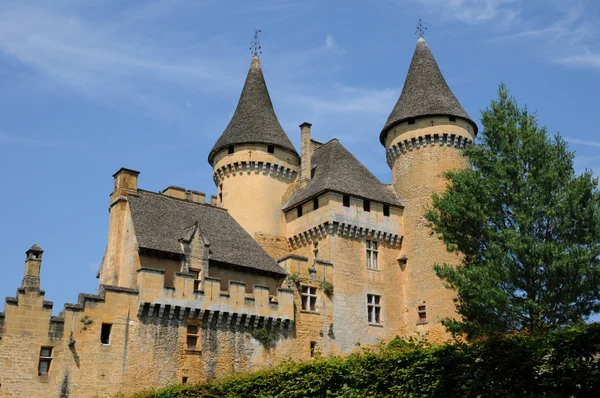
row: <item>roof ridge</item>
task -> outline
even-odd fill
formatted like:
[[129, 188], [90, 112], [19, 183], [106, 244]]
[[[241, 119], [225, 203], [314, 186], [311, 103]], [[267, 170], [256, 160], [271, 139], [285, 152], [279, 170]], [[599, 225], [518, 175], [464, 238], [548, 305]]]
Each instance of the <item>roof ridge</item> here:
[[[186, 199], [183, 199], [170, 196], [161, 193], [138, 188], [137, 191], [139, 192], [148, 193], [156, 196], [159, 197], [168, 199], [182, 202], [187, 203], [194, 205], [197, 205], [209, 207], [221, 210], [225, 212], [229, 212], [228, 211], [227, 209], [204, 202], [205, 203], [197, 202], [193, 202]], [[137, 194], [133, 193], [134, 194], [130, 194], [127, 196], [138, 196]]]

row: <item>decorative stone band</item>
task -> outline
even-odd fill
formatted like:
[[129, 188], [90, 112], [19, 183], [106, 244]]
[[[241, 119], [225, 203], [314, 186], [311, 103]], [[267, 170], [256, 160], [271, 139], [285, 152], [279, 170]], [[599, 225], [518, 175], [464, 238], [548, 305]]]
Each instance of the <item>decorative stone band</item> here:
[[396, 233], [379, 228], [368, 227], [346, 222], [342, 222], [328, 221], [311, 228], [293, 236], [288, 238], [290, 245], [294, 248], [300, 247], [319, 240], [328, 235], [358, 239], [362, 238], [383, 241], [393, 246], [400, 244], [402, 237], [401, 233]]
[[164, 320], [170, 320], [181, 321], [191, 319], [202, 320], [202, 325], [214, 324], [253, 328], [262, 327], [275, 331], [288, 328], [293, 325], [294, 320], [262, 316], [255, 314], [239, 313], [216, 310], [210, 310], [198, 308], [191, 306], [181, 306], [166, 304], [159, 302], [146, 302], [139, 304], [138, 313], [138, 318], [154, 318]]
[[455, 134], [427, 134], [422, 136], [416, 137], [399, 142], [391, 146], [387, 151], [386, 156], [388, 164], [391, 168], [393, 160], [405, 152], [433, 145], [454, 147], [458, 149], [462, 149], [473, 142], [471, 139]]
[[247, 162], [238, 162], [225, 165], [215, 170], [213, 174], [213, 180], [218, 185], [226, 176], [246, 173], [247, 175], [252, 173], [257, 174], [261, 173], [276, 178], [280, 177], [292, 181], [296, 178], [297, 172], [288, 167], [268, 162], [260, 162], [251, 161]]

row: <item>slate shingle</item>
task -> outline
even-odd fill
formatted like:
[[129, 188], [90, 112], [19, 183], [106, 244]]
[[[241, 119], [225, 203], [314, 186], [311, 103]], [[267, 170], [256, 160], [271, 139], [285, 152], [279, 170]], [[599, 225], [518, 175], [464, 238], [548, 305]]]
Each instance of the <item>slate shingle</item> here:
[[139, 247], [142, 248], [183, 255], [183, 251], [179, 240], [185, 235], [186, 231], [197, 222], [200, 230], [206, 237], [210, 243], [210, 260], [273, 273], [285, 275], [286, 271], [281, 268], [231, 216], [227, 211], [213, 206], [195, 203], [173, 198], [160, 194], [139, 190], [137, 194], [128, 196], [135, 232]]
[[335, 138], [315, 150], [311, 160], [313, 166], [314, 174], [307, 186], [295, 191], [282, 209], [287, 210], [325, 191], [333, 191], [396, 206], [402, 206], [400, 201], [389, 185], [383, 184]]
[[286, 149], [297, 155], [297, 151], [282, 128], [276, 116], [261, 68], [259, 57], [255, 55], [252, 59], [251, 65], [235, 112], [227, 127], [210, 152], [208, 158], [211, 165], [213, 156], [220, 150], [232, 145], [248, 143], [254, 143], [271, 144], [281, 148]]
[[462, 107], [448, 86], [427, 44], [423, 38], [419, 38], [403, 88], [402, 92], [385, 125], [380, 135], [380, 143], [385, 146], [385, 140], [388, 130], [400, 123], [409, 119], [427, 116], [453, 116], [461, 118], [471, 123], [476, 134], [478, 130], [477, 126]]

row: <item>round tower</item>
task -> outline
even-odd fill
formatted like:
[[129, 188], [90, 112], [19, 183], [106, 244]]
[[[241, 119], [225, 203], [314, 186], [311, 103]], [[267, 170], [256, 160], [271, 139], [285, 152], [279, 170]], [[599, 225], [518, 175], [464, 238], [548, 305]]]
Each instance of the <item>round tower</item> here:
[[393, 186], [404, 205], [404, 237], [401, 256], [407, 257], [406, 265], [403, 269], [404, 276], [405, 306], [404, 312], [407, 332], [416, 331], [423, 333], [428, 332], [431, 339], [446, 337], [440, 319], [455, 316], [454, 293], [445, 288], [433, 269], [435, 263], [456, 264], [459, 260], [455, 254], [448, 253], [443, 242], [432, 236], [424, 218], [425, 207], [430, 204], [432, 194], [444, 192], [446, 183], [441, 174], [446, 170], [469, 167], [460, 150], [473, 141], [478, 127], [464, 110], [448, 86], [425, 40], [419, 37], [402, 92], [380, 135], [380, 143], [386, 147], [387, 161], [392, 170]]
[[296, 150], [281, 126], [276, 116], [261, 68], [259, 57], [254, 55], [237, 107], [227, 127], [210, 152], [208, 159], [214, 171], [213, 178], [218, 189], [217, 204], [227, 209], [237, 222], [253, 236], [260, 234], [275, 236], [285, 235], [282, 207], [282, 199], [289, 186], [296, 178], [299, 172], [300, 160]]

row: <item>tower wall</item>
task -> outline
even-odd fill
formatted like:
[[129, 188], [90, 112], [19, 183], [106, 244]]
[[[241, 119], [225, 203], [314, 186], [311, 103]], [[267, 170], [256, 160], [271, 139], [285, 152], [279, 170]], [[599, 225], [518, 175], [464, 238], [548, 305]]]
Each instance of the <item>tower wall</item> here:
[[216, 154], [214, 158], [214, 178], [218, 191], [218, 205], [227, 209], [234, 219], [252, 236], [260, 235], [281, 236], [285, 235], [285, 228], [282, 209], [282, 199], [289, 186], [297, 177], [299, 169], [299, 160], [296, 155], [275, 146], [274, 153], [269, 153], [267, 145], [256, 144], [252, 145], [235, 145], [233, 154], [229, 154], [227, 149]]
[[[443, 318], [455, 316], [454, 293], [450, 290], [445, 288], [433, 269], [434, 264], [439, 263], [457, 264], [459, 260], [455, 254], [447, 252], [443, 242], [432, 236], [424, 218], [425, 207], [431, 203], [431, 195], [445, 191], [446, 183], [441, 175], [444, 171], [468, 167], [468, 163], [461, 153], [461, 148], [473, 141], [472, 126], [461, 119], [450, 121], [448, 117], [429, 117], [418, 119], [412, 124], [404, 122], [392, 128], [387, 134], [386, 145], [389, 163], [392, 169], [393, 185], [405, 206], [404, 215], [404, 225], [405, 235], [400, 252], [409, 256], [403, 270], [404, 301], [405, 305], [404, 320], [407, 333], [418, 332], [422, 334], [427, 333], [430, 340], [440, 340], [448, 337], [440, 323]], [[419, 313], [419, 306], [425, 306], [427, 322], [420, 322]]]

